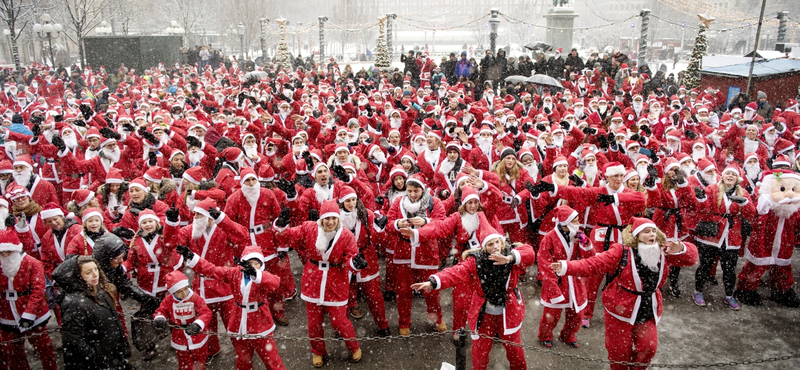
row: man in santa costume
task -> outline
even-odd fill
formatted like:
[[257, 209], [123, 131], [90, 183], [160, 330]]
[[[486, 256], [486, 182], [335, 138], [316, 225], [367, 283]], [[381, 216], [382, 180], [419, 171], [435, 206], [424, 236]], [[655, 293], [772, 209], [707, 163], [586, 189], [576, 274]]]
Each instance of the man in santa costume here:
[[27, 189], [33, 201], [41, 205], [52, 203], [62, 204], [56, 193], [55, 187], [49, 182], [41, 178], [38, 174], [34, 173], [33, 163], [30, 155], [21, 155], [16, 158], [13, 163], [13, 169], [12, 176], [15, 181], [11, 184], [16, 184]]
[[[131, 179], [136, 177], [140, 171], [134, 164], [135, 160], [141, 157], [142, 149], [142, 143], [132, 135], [122, 135], [104, 127], [101, 131], [103, 138], [100, 146], [101, 150], [100, 155], [84, 160], [79, 160], [72, 152], [68, 151], [63, 139], [58, 136], [53, 136], [52, 143], [59, 150], [58, 155], [61, 161], [64, 173], [69, 175], [80, 174], [91, 174], [92, 180], [103, 183], [108, 172], [111, 167], [118, 168], [126, 179]], [[120, 145], [124, 145], [125, 150], [120, 149]]]
[[[45, 296], [45, 277], [42, 263], [23, 252], [22, 244], [13, 230], [8, 229], [0, 231], [0, 282], [3, 292], [0, 301], [0, 344], [0, 368], [15, 370], [30, 370], [25, 351], [25, 338], [35, 349], [44, 370], [57, 370], [57, 365], [51, 340], [45, 328], [51, 316]], [[13, 340], [20, 340], [13, 343], [5, 343]]]
[[226, 324], [227, 334], [231, 337], [236, 353], [236, 370], [253, 370], [253, 352], [257, 353], [268, 370], [278, 370], [285, 369], [277, 350], [277, 346], [272, 336], [275, 327], [266, 299], [268, 295], [280, 288], [280, 278], [264, 270], [264, 257], [259, 246], [249, 246], [244, 248], [237, 266], [224, 266], [216, 265], [202, 258], [187, 247], [179, 246], [178, 251], [186, 261], [186, 265], [198, 273], [225, 285], [232, 294], [233, 298], [225, 302], [229, 318]]
[[672, 240], [667, 241], [666, 237], [650, 220], [643, 218], [631, 218], [630, 223], [621, 234], [621, 242], [616, 242], [606, 251], [589, 258], [576, 261], [560, 260], [551, 264], [549, 268], [559, 276], [599, 276], [609, 274], [606, 287], [603, 292], [605, 331], [605, 343], [612, 370], [647, 367], [630, 367], [619, 362], [632, 362], [648, 364], [656, 354], [658, 340], [657, 325], [663, 312], [662, 297], [660, 288], [667, 280], [666, 272], [669, 265], [690, 266], [698, 261], [698, 253], [696, 247], [690, 243]]
[[753, 227], [754, 233], [745, 253], [746, 262], [738, 276], [738, 282], [734, 297], [742, 303], [750, 305], [761, 305], [761, 298], [756, 291], [760, 283], [761, 276], [766, 272], [770, 272], [771, 299], [777, 303], [789, 307], [800, 307], [800, 299], [792, 288], [794, 282], [791, 263], [795, 242], [800, 226], [800, 197], [795, 193], [795, 189], [800, 189], [800, 175], [787, 169], [771, 171], [764, 176], [759, 188], [757, 205], [758, 217]]
[[[216, 203], [213, 199], [207, 198], [198, 203], [192, 210], [194, 217], [189, 225], [180, 228], [179, 214], [173, 212], [167, 217], [164, 228], [165, 240], [172, 245], [180, 245], [187, 246], [202, 258], [217, 266], [230, 266], [233, 262], [233, 257], [241, 254], [242, 249], [249, 241], [248, 230], [235, 222], [218, 208]], [[217, 327], [217, 313], [221, 316], [224, 324], [227, 325], [231, 313], [226, 309], [228, 301], [234, 297], [228, 284], [197, 274], [194, 277], [193, 288], [203, 298], [214, 313], [209, 324], [210, 330], [215, 332]], [[218, 335], [212, 335], [209, 339], [209, 357], [215, 356], [220, 350]]]
[[331, 325], [345, 341], [347, 347], [351, 354], [350, 359], [356, 362], [360, 361], [362, 354], [359, 343], [355, 338], [356, 334], [351, 322], [347, 317], [347, 305], [349, 297], [349, 282], [351, 274], [367, 267], [367, 262], [359, 252], [354, 235], [342, 226], [340, 211], [336, 200], [324, 200], [321, 205], [319, 220], [315, 221], [306, 221], [297, 227], [287, 228], [290, 221], [288, 215], [282, 215], [273, 223], [278, 230], [278, 237], [282, 243], [292, 243], [297, 246], [298, 253], [307, 259], [302, 276], [301, 298], [306, 302], [307, 322], [313, 357], [312, 361], [313, 367], [321, 367], [327, 354], [325, 342], [315, 339], [324, 337], [323, 319], [326, 313], [329, 317]]

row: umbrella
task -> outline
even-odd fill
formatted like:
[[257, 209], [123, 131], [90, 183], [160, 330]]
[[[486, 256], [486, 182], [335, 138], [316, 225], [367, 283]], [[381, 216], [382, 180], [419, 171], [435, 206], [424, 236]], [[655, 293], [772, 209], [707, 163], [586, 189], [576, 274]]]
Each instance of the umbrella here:
[[525, 81], [529, 78], [528, 77], [517, 75], [513, 75], [515, 76], [509, 76], [505, 78], [505, 81], [510, 83], [514, 84], [522, 82], [527, 82]]
[[534, 83], [540, 85], [546, 85], [555, 87], [559, 88], [563, 88], [562, 84], [556, 79], [547, 75], [541, 74], [534, 74], [525, 81], [529, 83]]
[[244, 77], [247, 80], [251, 78], [255, 78], [259, 79], [268, 77], [267, 73], [263, 71], [253, 71], [245, 74]]
[[546, 43], [542, 42], [534, 42], [532, 43], [526, 44], [525, 47], [530, 50], [541, 50], [542, 52], [546, 52], [552, 49], [552, 46]]

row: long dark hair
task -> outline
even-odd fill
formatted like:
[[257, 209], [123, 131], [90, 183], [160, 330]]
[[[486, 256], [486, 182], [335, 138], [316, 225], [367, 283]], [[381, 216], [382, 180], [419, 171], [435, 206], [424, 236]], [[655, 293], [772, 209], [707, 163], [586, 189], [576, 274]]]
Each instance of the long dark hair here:
[[[360, 199], [358, 199], [354, 210], [357, 212], [357, 217], [367, 231], [368, 239], [370, 236], [370, 232], [371, 226], [368, 221], [369, 212]], [[339, 208], [346, 211], [345, 207], [343, 202], [338, 202]]]
[[[81, 255], [77, 257], [78, 274], [80, 274], [82, 270], [82, 266], [89, 263], [95, 263], [99, 276], [97, 287], [93, 287], [84, 282], [86, 287], [85, 294], [90, 297], [97, 303], [101, 303], [98, 300], [98, 289], [103, 290], [114, 301], [113, 297], [115, 297], [116, 292], [116, 288], [113, 284], [109, 283], [107, 278], [100, 266], [101, 266], [99, 262], [91, 256]], [[82, 275], [77, 278], [83, 281]]]

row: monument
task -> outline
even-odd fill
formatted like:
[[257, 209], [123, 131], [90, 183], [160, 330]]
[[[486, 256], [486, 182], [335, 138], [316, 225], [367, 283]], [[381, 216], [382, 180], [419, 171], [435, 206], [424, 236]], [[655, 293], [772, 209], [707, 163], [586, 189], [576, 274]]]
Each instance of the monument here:
[[570, 4], [568, 0], [553, 0], [553, 6], [549, 8], [544, 16], [547, 20], [546, 25], [547, 29], [545, 42], [552, 46], [554, 50], [559, 48], [563, 48], [565, 56], [571, 49], [573, 44], [574, 20], [578, 15]]

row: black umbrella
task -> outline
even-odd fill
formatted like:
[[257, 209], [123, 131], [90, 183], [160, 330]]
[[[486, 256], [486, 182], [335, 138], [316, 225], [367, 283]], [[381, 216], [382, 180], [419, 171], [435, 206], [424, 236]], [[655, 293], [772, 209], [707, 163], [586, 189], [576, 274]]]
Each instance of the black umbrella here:
[[536, 42], [530, 43], [525, 45], [526, 48], [530, 50], [535, 51], [540, 50], [538, 51], [546, 52], [552, 50], [552, 46], [546, 43], [539, 41], [541, 42]]

